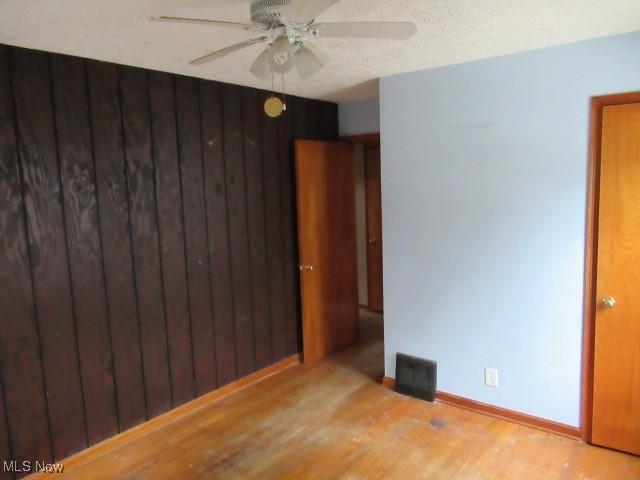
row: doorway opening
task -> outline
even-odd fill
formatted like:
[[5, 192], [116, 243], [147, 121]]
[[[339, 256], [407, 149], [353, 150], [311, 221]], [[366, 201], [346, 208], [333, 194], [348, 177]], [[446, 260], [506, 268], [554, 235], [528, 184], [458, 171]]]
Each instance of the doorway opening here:
[[338, 142], [295, 140], [298, 232], [303, 356], [305, 362], [316, 361], [355, 343], [364, 319], [378, 318], [380, 325], [378, 331], [382, 334], [383, 293], [382, 288], [382, 243], [380, 157], [379, 134], [344, 139]]
[[384, 310], [383, 299], [383, 259], [382, 255], [383, 247], [382, 220], [380, 135], [376, 133], [365, 135], [344, 138], [353, 145], [353, 153], [355, 170], [356, 214], [358, 269], [358, 299], [361, 308], [374, 312], [382, 314]]

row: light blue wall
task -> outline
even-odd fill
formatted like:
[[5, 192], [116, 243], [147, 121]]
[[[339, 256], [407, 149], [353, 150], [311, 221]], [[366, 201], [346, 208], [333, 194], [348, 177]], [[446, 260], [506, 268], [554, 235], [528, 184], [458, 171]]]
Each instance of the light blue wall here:
[[[386, 375], [394, 376], [396, 351], [438, 360], [438, 388], [443, 391], [575, 426], [579, 423], [583, 280], [587, 178], [589, 98], [596, 95], [640, 90], [640, 32], [391, 77], [381, 79], [381, 100]], [[496, 389], [484, 386], [483, 367], [499, 368], [500, 386]]]
[[350, 102], [344, 102], [339, 104], [339, 114], [340, 136], [346, 136], [380, 132], [380, 123], [379, 100], [376, 96], [376, 98]]

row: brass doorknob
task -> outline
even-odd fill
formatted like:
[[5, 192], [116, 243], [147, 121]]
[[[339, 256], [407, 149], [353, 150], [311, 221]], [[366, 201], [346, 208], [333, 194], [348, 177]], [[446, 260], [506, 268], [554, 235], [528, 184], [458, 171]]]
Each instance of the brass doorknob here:
[[610, 309], [615, 307], [616, 303], [617, 303], [615, 298], [613, 297], [606, 297], [601, 300], [601, 305], [605, 308]]
[[311, 272], [315, 270], [315, 266], [311, 264], [306, 264], [304, 265], [299, 265], [300, 272], [301, 271], [311, 271]]

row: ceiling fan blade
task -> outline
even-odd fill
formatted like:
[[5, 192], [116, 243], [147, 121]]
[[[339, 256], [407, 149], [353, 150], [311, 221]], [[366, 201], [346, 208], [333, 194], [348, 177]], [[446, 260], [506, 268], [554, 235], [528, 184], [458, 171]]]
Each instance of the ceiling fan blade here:
[[[327, 58], [314, 47], [308, 48], [312, 45], [308, 42], [303, 45], [300, 48], [296, 53], [294, 59], [295, 65], [300, 76], [304, 80], [305, 80], [317, 73], [324, 66], [325, 62], [323, 57]], [[316, 54], [317, 51], [320, 55]]]
[[265, 49], [256, 59], [253, 63], [250, 68], [250, 72], [256, 77], [264, 80], [268, 80], [272, 78], [271, 76], [272, 74], [268, 61], [269, 57], [269, 50]]
[[215, 60], [250, 46], [259, 43], [266, 41], [269, 38], [266, 36], [262, 36], [260, 37], [254, 38], [243, 42], [237, 43], [195, 59], [189, 62], [189, 64], [194, 65], [200, 64]]
[[314, 20], [320, 14], [338, 2], [340, 0], [294, 0], [295, 7], [292, 21], [293, 20], [302, 24], [307, 24]]
[[333, 38], [357, 38], [380, 39], [409, 39], [417, 33], [417, 26], [412, 22], [337, 22], [335, 23], [322, 23], [313, 25], [312, 29], [322, 37]]
[[241, 23], [217, 20], [201, 19], [180, 17], [168, 16], [159, 16], [157, 17], [152, 17], [151, 20], [176, 23], [199, 24], [226, 27], [244, 30], [254, 30], [260, 28], [253, 25]]

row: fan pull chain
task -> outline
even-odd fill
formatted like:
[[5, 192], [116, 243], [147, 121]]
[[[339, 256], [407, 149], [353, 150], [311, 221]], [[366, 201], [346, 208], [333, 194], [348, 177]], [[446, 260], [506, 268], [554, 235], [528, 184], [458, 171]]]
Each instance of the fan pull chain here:
[[287, 109], [286, 101], [285, 88], [285, 76], [283, 72], [282, 75], [282, 95], [283, 111], [286, 111]]

